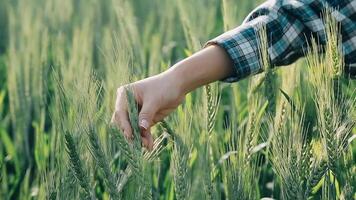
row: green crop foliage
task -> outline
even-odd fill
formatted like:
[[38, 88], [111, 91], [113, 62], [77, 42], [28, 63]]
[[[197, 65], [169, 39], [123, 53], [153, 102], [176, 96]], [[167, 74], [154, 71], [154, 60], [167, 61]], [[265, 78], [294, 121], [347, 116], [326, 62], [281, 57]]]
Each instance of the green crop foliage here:
[[182, 105], [171, 115], [153, 128], [154, 146], [152, 152], [142, 148], [138, 123], [138, 108], [130, 88], [126, 88], [130, 121], [133, 128], [133, 140], [128, 140], [116, 126], [110, 123], [114, 108], [116, 91], [119, 86], [162, 72], [174, 63], [202, 48], [207, 41], [220, 33], [235, 27], [262, 0], [242, 0], [235, 7], [236, 1], [230, 0], [100, 0], [0, 0], [0, 200], [61, 199], [153, 199], [164, 200], [207, 199], [211, 200], [226, 199], [254, 200], [263, 198], [292, 200], [319, 199], [356, 199], [355, 139], [356, 135], [355, 82], [344, 78], [338, 24], [325, 12], [327, 43], [324, 55], [318, 52], [316, 40], [311, 42], [307, 57], [288, 67], [277, 69], [270, 66], [266, 42], [267, 37], [264, 28], [258, 33], [261, 49], [261, 63], [264, 67], [264, 72], [234, 84], [214, 83], [188, 94]]

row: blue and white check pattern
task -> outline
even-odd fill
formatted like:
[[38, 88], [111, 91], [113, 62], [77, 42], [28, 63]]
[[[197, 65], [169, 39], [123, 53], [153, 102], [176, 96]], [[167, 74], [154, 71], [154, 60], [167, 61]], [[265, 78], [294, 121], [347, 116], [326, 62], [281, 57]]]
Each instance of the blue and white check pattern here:
[[216, 44], [225, 49], [234, 63], [235, 75], [224, 80], [228, 82], [237, 81], [251, 75], [259, 73], [263, 71], [260, 60], [260, 55], [258, 31], [262, 25], [266, 27], [269, 58], [272, 66], [280, 66], [290, 64], [304, 55], [311, 38], [318, 38], [320, 45], [325, 45], [326, 38], [324, 29], [325, 25], [322, 18], [326, 8], [332, 8], [333, 12], [330, 14], [341, 24], [342, 45], [345, 63], [345, 72], [352, 78], [356, 78], [356, 0], [270, 0], [262, 4], [249, 14], [241, 26], [227, 32], [208, 42], [207, 44]]

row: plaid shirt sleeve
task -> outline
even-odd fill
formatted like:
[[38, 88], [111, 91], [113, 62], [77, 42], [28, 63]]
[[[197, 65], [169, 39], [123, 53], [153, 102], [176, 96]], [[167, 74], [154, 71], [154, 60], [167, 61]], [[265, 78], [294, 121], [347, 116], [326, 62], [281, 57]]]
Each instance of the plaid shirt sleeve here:
[[228, 54], [233, 61], [234, 67], [236, 73], [231, 77], [226, 78], [224, 81], [231, 82], [237, 81], [251, 75], [259, 73], [263, 71], [260, 60], [260, 53], [258, 37], [258, 31], [263, 25], [266, 29], [267, 36], [268, 54], [272, 66], [280, 66], [289, 64], [303, 56], [311, 37], [318, 38], [320, 45], [325, 45], [326, 39], [324, 28], [324, 23], [321, 17], [326, 8], [333, 8], [332, 16], [341, 24], [342, 43], [343, 53], [345, 57], [345, 72], [355, 79], [356, 73], [356, 0], [273, 0], [266, 2], [258, 7], [248, 15], [242, 25], [219, 36], [207, 43], [207, 45], [215, 44], [221, 46]]

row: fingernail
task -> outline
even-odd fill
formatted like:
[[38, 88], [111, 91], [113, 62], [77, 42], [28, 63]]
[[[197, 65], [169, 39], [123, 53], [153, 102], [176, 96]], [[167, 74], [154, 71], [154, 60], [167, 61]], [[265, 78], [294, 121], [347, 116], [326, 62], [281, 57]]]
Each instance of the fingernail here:
[[149, 124], [147, 120], [143, 119], [141, 120], [140, 121], [139, 126], [144, 129], [147, 130], [149, 128]]

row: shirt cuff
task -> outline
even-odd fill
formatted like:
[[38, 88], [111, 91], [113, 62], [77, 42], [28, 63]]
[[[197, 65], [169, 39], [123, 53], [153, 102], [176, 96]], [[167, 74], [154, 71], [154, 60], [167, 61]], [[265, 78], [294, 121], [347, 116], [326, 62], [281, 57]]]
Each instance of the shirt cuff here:
[[256, 74], [262, 71], [259, 58], [260, 56], [257, 33], [252, 25], [244, 24], [213, 39], [207, 42], [206, 46], [213, 45], [217, 45], [223, 48], [227, 52], [233, 63], [235, 74], [220, 81], [229, 82], [235, 82], [254, 74]]

